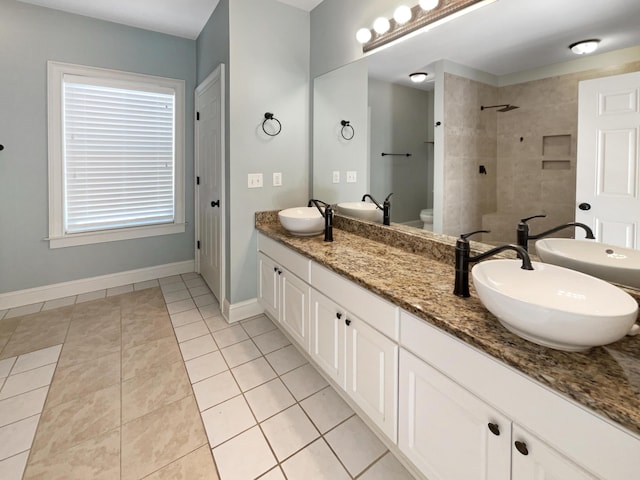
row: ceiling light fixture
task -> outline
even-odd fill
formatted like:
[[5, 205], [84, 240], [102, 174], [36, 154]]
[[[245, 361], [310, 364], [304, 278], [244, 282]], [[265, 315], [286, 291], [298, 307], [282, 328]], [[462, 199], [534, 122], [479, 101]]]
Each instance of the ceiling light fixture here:
[[419, 0], [419, 4], [412, 7], [401, 6], [397, 8], [391, 21], [384, 17], [379, 17], [374, 21], [373, 30], [369, 30], [368, 35], [366, 27], [357, 31], [356, 38], [363, 46], [363, 52], [366, 53], [410, 34], [415, 34], [433, 28], [491, 3], [497, 0], [448, 0], [444, 2], [437, 0]]
[[594, 52], [598, 48], [600, 40], [596, 39], [588, 39], [590, 40], [585, 40], [571, 44], [569, 47], [572, 52], [579, 55], [589, 54]]
[[414, 83], [419, 83], [423, 82], [427, 79], [428, 75], [427, 73], [423, 72], [414, 72], [416, 73], [411, 73], [409, 76], [411, 81]]

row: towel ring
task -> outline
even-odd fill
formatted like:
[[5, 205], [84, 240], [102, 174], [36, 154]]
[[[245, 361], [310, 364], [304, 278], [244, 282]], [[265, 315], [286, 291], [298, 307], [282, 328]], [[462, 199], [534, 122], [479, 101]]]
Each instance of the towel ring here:
[[[262, 129], [264, 133], [270, 136], [276, 136], [281, 132], [282, 128], [281, 122], [276, 118], [275, 118], [273, 113], [268, 112], [264, 114], [264, 120], [262, 124]], [[277, 128], [275, 132], [276, 133], [269, 133], [265, 127], [266, 123], [270, 120], [271, 120], [277, 123]]]
[[[341, 126], [342, 124], [341, 132], [341, 136], [346, 140], [352, 140], [355, 134], [355, 131], [353, 127], [348, 120], [341, 120]], [[350, 134], [349, 136], [349, 132], [350, 130]]]

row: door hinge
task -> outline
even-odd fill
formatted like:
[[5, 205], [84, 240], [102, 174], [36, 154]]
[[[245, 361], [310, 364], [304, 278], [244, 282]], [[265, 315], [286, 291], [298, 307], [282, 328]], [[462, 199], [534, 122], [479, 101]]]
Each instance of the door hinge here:
[[200, 185], [200, 178], [198, 175], [196, 178], [196, 184], [199, 185]]
[[200, 112], [196, 112], [196, 120], [198, 120], [199, 122], [200, 118]]
[[201, 247], [201, 243], [198, 239], [197, 244], [197, 249], [200, 249]]

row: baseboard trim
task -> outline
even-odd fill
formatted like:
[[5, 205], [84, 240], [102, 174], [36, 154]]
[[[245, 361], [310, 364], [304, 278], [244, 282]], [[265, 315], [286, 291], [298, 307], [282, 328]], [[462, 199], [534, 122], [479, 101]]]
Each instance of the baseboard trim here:
[[168, 276], [192, 272], [194, 271], [194, 260], [178, 262], [116, 273], [54, 284], [0, 294], [0, 310], [12, 308], [81, 294], [114, 287], [151, 280]]
[[227, 321], [229, 323], [235, 323], [245, 319], [253, 317], [265, 313], [262, 307], [258, 302], [257, 298], [248, 300], [231, 305], [227, 299], [224, 300], [222, 312], [223, 316]]

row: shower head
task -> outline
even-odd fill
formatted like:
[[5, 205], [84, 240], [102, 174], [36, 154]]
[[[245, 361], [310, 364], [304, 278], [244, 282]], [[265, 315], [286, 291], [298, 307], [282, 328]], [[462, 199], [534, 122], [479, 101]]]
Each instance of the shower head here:
[[505, 112], [513, 110], [519, 108], [519, 107], [514, 105], [508, 104], [504, 104], [500, 105], [486, 106], [481, 106], [481, 110], [493, 108], [500, 108], [496, 111], [501, 112]]

